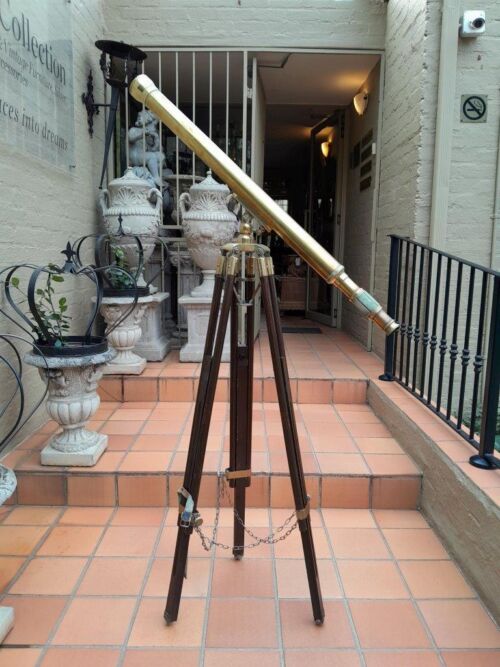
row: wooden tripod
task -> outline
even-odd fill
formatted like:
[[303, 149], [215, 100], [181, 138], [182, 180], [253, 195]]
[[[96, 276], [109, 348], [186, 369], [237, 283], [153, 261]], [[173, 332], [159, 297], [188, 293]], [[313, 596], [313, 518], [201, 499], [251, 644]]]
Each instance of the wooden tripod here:
[[177, 620], [188, 555], [189, 540], [194, 528], [200, 524], [201, 518], [196, 509], [215, 393], [224, 341], [230, 314], [231, 318], [230, 397], [230, 464], [225, 476], [234, 491], [234, 506], [235, 512], [233, 554], [238, 560], [244, 554], [245, 493], [251, 482], [252, 392], [253, 385], [254, 305], [258, 275], [267, 324], [270, 346], [297, 521], [301, 536], [314, 620], [318, 624], [323, 624], [324, 614], [309, 512], [309, 499], [306, 490], [280, 321], [272, 260], [267, 247], [253, 243], [249, 225], [243, 224], [237, 242], [224, 247], [216, 271], [214, 292], [211, 307], [183, 485], [179, 491], [179, 514], [176, 546], [164, 618], [169, 625]]

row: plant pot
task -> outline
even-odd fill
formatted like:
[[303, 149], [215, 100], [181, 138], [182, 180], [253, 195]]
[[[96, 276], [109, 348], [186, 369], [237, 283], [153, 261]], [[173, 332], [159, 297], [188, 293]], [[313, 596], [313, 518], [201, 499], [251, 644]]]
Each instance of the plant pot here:
[[48, 386], [48, 397], [45, 405], [49, 416], [62, 427], [62, 432], [56, 433], [49, 441], [41, 453], [41, 465], [72, 466], [93, 466], [107, 447], [108, 436], [87, 429], [86, 425], [96, 412], [100, 404], [97, 388], [107, 362], [115, 356], [115, 351], [110, 349], [106, 352], [77, 357], [65, 356], [53, 356], [45, 358], [33, 353], [25, 355], [25, 362], [38, 368], [41, 376]]

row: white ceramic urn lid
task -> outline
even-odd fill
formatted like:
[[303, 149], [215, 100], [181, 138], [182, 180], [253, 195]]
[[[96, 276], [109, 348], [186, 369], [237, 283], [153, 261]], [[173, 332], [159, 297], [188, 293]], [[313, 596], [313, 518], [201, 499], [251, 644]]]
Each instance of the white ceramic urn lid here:
[[208, 169], [206, 178], [202, 181], [191, 186], [189, 191], [191, 196], [194, 199], [207, 194], [211, 193], [218, 197], [226, 197], [230, 194], [230, 190], [225, 184], [217, 182], [212, 176], [212, 171]]
[[113, 179], [108, 185], [108, 189], [112, 192], [124, 187], [128, 187], [135, 191], [145, 190], [149, 192], [151, 189], [151, 184], [144, 179], [139, 178], [131, 167], [128, 167], [122, 177]]

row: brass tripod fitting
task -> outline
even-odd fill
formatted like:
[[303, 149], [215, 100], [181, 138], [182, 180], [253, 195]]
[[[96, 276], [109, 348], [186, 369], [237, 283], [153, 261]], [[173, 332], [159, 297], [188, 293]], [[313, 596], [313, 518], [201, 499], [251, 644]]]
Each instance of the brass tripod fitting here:
[[239, 231], [238, 240], [238, 244], [248, 245], [252, 243], [253, 241], [252, 228], [250, 223], [246, 222], [241, 222]]

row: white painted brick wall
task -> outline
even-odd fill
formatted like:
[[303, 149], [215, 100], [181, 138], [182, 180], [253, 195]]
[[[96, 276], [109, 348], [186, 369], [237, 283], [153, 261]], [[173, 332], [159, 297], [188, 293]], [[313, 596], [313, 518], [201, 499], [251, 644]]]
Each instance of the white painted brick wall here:
[[[388, 234], [392, 233], [413, 236], [415, 227], [415, 213], [418, 189], [417, 182], [419, 171], [419, 153], [421, 145], [421, 104], [424, 67], [424, 38], [426, 27], [426, 0], [390, 0], [387, 9], [386, 40], [386, 61], [382, 134], [380, 142], [381, 149], [380, 186], [377, 226], [375, 274], [375, 295], [384, 304], [386, 300], [389, 247]], [[383, 353], [384, 336], [375, 331], [374, 346], [377, 352]]]
[[[2, 203], [0, 210], [0, 266], [4, 267], [12, 263], [29, 262], [40, 264], [64, 259], [59, 253], [68, 241], [96, 231], [97, 216], [96, 199], [103, 153], [104, 114], [95, 118], [93, 139], [88, 135], [86, 111], [81, 101], [81, 95], [85, 90], [89, 68], [94, 69], [95, 101], [103, 101], [102, 77], [97, 75], [99, 54], [94, 45], [95, 39], [102, 38], [105, 31], [101, 0], [74, 0], [71, 4], [74, 59], [75, 169], [67, 173], [58, 169], [27, 154], [22, 154], [7, 144], [1, 144], [0, 196]], [[24, 384], [32, 394], [27, 397], [29, 402], [39, 386], [37, 372], [28, 368]], [[89, 293], [78, 291], [71, 295], [84, 305]], [[44, 407], [35, 415], [38, 421], [47, 419]], [[2, 320], [2, 331], [6, 323]]]
[[140, 5], [132, 0], [105, 0], [104, 7], [109, 37], [144, 46], [224, 46], [274, 48], [278, 47], [337, 48], [383, 48], [385, 29], [385, 6], [371, 0], [151, 0]]
[[[355, 282], [365, 289], [369, 289], [370, 285], [371, 251], [372, 251], [371, 236], [374, 190], [376, 175], [376, 158], [372, 156], [371, 187], [360, 192], [360, 165], [354, 169], [349, 168], [347, 174], [347, 199], [345, 232], [345, 242], [343, 262], [348, 273]], [[378, 117], [380, 65], [376, 65], [360, 89], [368, 93], [370, 99], [364, 116], [359, 116], [351, 105], [348, 110], [349, 118], [349, 153], [369, 130], [373, 131], [373, 141], [378, 147], [377, 127]], [[365, 345], [367, 344], [368, 322], [353, 305], [344, 299], [342, 315], [342, 327]]]
[[[455, 99], [450, 109], [453, 119], [453, 142], [447, 229], [447, 249], [470, 260], [489, 265], [491, 258], [492, 219], [494, 200], [494, 181], [499, 140], [500, 114], [499, 74], [500, 70], [500, 5], [497, 0], [488, 0], [474, 5], [469, 2], [461, 2], [464, 9], [479, 8], [486, 12], [487, 22], [486, 33], [479, 38], [459, 41]], [[460, 123], [460, 110], [461, 94], [478, 93], [488, 95], [488, 118], [485, 124]], [[496, 269], [500, 268], [500, 255], [496, 254]], [[500, 214], [500, 201], [496, 209]]]

